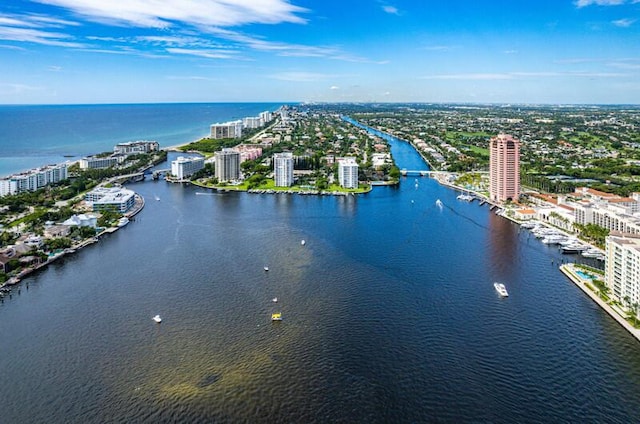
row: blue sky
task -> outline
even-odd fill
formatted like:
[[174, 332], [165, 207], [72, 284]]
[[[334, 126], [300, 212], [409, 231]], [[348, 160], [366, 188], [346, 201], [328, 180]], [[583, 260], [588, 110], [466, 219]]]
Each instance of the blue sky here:
[[0, 104], [53, 104], [88, 103], [298, 101], [338, 102], [613, 103], [640, 103], [640, 0], [315, 0], [4, 0], [0, 7]]

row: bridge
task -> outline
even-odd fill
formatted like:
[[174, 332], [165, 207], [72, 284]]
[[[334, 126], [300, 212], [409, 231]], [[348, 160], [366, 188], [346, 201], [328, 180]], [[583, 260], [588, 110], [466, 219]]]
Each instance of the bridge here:
[[451, 172], [441, 171], [416, 170], [412, 170], [402, 169], [400, 172], [402, 176], [418, 176], [422, 177], [425, 176], [430, 177], [434, 175], [445, 175], [452, 174]]

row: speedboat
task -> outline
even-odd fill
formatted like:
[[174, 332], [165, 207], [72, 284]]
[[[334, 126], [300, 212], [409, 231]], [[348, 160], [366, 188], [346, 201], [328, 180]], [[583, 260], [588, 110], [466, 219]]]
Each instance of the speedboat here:
[[494, 287], [501, 297], [507, 297], [508, 295], [508, 293], [506, 289], [504, 284], [500, 283], [494, 282]]
[[161, 319], [160, 315], [155, 315], [152, 319], [157, 323], [161, 323], [162, 319]]
[[264, 271], [269, 271], [269, 267], [268, 266], [264, 266], [263, 270], [264, 268]]
[[303, 247], [306, 243], [307, 242], [303, 239], [302, 241], [301, 239], [301, 245], [303, 245]]
[[271, 320], [274, 321], [282, 321], [282, 317], [281, 313], [273, 313], [271, 317]]
[[278, 299], [279, 298], [275, 297], [271, 300], [275, 303], [277, 303]]

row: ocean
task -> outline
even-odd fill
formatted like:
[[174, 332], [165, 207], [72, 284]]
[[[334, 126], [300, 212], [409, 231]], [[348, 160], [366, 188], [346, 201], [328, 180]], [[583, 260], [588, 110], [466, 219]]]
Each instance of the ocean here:
[[155, 140], [163, 147], [186, 143], [208, 135], [210, 124], [255, 116], [264, 111], [276, 111], [283, 103], [189, 103], [185, 104], [135, 104], [111, 105], [0, 106], [0, 177], [45, 165], [79, 159], [84, 156], [112, 150], [116, 143], [139, 140]]

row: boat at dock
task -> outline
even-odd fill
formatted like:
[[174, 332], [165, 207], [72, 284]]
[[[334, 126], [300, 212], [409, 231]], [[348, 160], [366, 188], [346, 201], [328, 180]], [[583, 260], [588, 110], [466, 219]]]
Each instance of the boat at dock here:
[[508, 297], [508, 293], [504, 284], [496, 282], [494, 282], [494, 287], [501, 297]]
[[119, 227], [123, 227], [127, 225], [130, 222], [128, 218], [127, 217], [123, 217], [119, 219], [117, 225]]

